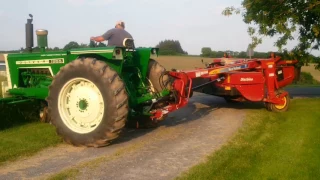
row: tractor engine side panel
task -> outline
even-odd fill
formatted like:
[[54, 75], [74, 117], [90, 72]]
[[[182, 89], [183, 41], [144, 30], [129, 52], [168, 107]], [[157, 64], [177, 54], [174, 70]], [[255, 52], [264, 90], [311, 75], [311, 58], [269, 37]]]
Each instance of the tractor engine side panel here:
[[27, 97], [31, 97], [43, 99], [48, 95], [48, 87], [51, 83], [52, 78], [58, 73], [61, 67], [68, 63], [67, 54], [62, 52], [57, 52], [53, 53], [41, 54], [43, 53], [21, 54], [9, 54], [7, 59], [8, 63], [7, 71], [10, 76], [10, 82], [9, 93], [12, 95], [19, 95]]

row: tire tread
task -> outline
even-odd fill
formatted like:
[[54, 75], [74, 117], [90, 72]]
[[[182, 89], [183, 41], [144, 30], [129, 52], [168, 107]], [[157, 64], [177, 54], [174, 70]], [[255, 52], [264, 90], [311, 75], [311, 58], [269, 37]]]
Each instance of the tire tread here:
[[53, 79], [52, 83], [49, 87], [49, 95], [46, 100], [47, 100], [49, 105], [48, 109], [51, 119], [55, 118], [55, 115], [52, 114], [52, 107], [50, 106], [51, 102], [57, 98], [50, 96], [50, 91], [52, 91], [55, 84], [59, 83], [59, 77], [65, 72], [70, 71], [83, 63], [86, 66], [90, 66], [96, 71], [100, 74], [101, 78], [103, 78], [105, 83], [109, 83], [110, 89], [114, 95], [113, 99], [117, 109], [111, 127], [107, 128], [103, 134], [104, 135], [93, 135], [93, 137], [97, 137], [95, 139], [85, 143], [80, 140], [73, 140], [62, 130], [64, 129], [59, 129], [56, 121], [52, 120], [52, 124], [56, 127], [56, 131], [58, 135], [62, 136], [65, 142], [72, 144], [75, 146], [100, 147], [106, 146], [110, 144], [114, 140], [118, 138], [122, 130], [125, 125], [129, 110], [128, 109], [128, 96], [125, 90], [125, 84], [120, 78], [116, 71], [115, 71], [109, 66], [104, 62], [96, 59], [88, 57], [86, 58], [82, 57], [73, 61], [65, 66], [61, 67], [60, 71], [56, 74], [56, 78]]

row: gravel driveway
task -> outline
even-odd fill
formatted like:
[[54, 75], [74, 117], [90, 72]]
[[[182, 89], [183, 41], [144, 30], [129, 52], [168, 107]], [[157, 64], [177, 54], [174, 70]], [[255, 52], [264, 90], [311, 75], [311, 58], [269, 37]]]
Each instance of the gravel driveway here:
[[[122, 137], [111, 145], [103, 148], [79, 148], [64, 144], [54, 148], [50, 148], [43, 151], [32, 157], [7, 164], [0, 169], [0, 179], [43, 179], [52, 174], [57, 173], [69, 168], [75, 168], [80, 171], [76, 179], [136, 179], [172, 179], [184, 171], [196, 164], [206, 159], [206, 156], [223, 145], [237, 130], [241, 125], [245, 115], [244, 107], [229, 107], [222, 98], [195, 93], [187, 107], [170, 114], [168, 118], [160, 124], [160, 127], [154, 129], [140, 130], [126, 129]], [[258, 108], [264, 108], [263, 106], [255, 105]]]

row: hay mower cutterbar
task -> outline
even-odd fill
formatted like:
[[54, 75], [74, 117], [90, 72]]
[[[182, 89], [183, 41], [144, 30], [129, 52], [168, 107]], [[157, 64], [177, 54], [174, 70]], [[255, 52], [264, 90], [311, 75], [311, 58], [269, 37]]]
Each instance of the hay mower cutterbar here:
[[[229, 102], [243, 101], [264, 102], [268, 110], [278, 112], [282, 112], [288, 109], [290, 101], [290, 96], [283, 88], [292, 83], [296, 76], [297, 71], [295, 64], [299, 61], [295, 60], [283, 60], [279, 57], [272, 57], [268, 59], [240, 59], [226, 58], [216, 59], [205, 68], [200, 68], [192, 70], [182, 71], [173, 71], [168, 73], [176, 79], [174, 86], [180, 99], [178, 104], [169, 107], [165, 112], [182, 107], [188, 102], [188, 98], [192, 96], [193, 92], [199, 92], [222, 97]], [[161, 116], [159, 110], [156, 116]]]
[[296, 71], [295, 64], [299, 61], [295, 60], [283, 60], [279, 57], [272, 57], [268, 59], [238, 59], [228, 58], [214, 59], [212, 63], [205, 68], [200, 68], [192, 70], [182, 71], [172, 71], [168, 72], [175, 80], [173, 84], [175, 94], [176, 94], [177, 103], [171, 104], [163, 109], [154, 111], [154, 118], [160, 118], [165, 114], [173, 111], [185, 106], [188, 102], [188, 99], [193, 96], [193, 92], [199, 92], [212, 95], [224, 97], [229, 102], [243, 101], [264, 102], [268, 110], [278, 112], [282, 112], [288, 110], [290, 99], [288, 92], [284, 91], [282, 88], [292, 83], [295, 78]]

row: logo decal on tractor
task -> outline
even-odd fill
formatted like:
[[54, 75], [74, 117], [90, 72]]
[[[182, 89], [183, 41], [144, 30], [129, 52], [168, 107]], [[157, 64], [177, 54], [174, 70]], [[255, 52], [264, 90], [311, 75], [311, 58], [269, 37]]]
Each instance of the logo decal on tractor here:
[[253, 78], [241, 78], [240, 81], [253, 81]]
[[74, 54], [81, 54], [96, 53], [111, 53], [115, 50], [107, 50], [103, 49], [101, 50], [92, 50], [78, 51], [72, 51], [69, 53]]
[[64, 56], [68, 54], [41, 54], [43, 55], [39, 55], [43, 57], [48, 56]]
[[64, 58], [58, 58], [56, 59], [48, 59], [34, 60], [20, 61], [16, 61], [16, 64], [63, 64], [64, 62]]

